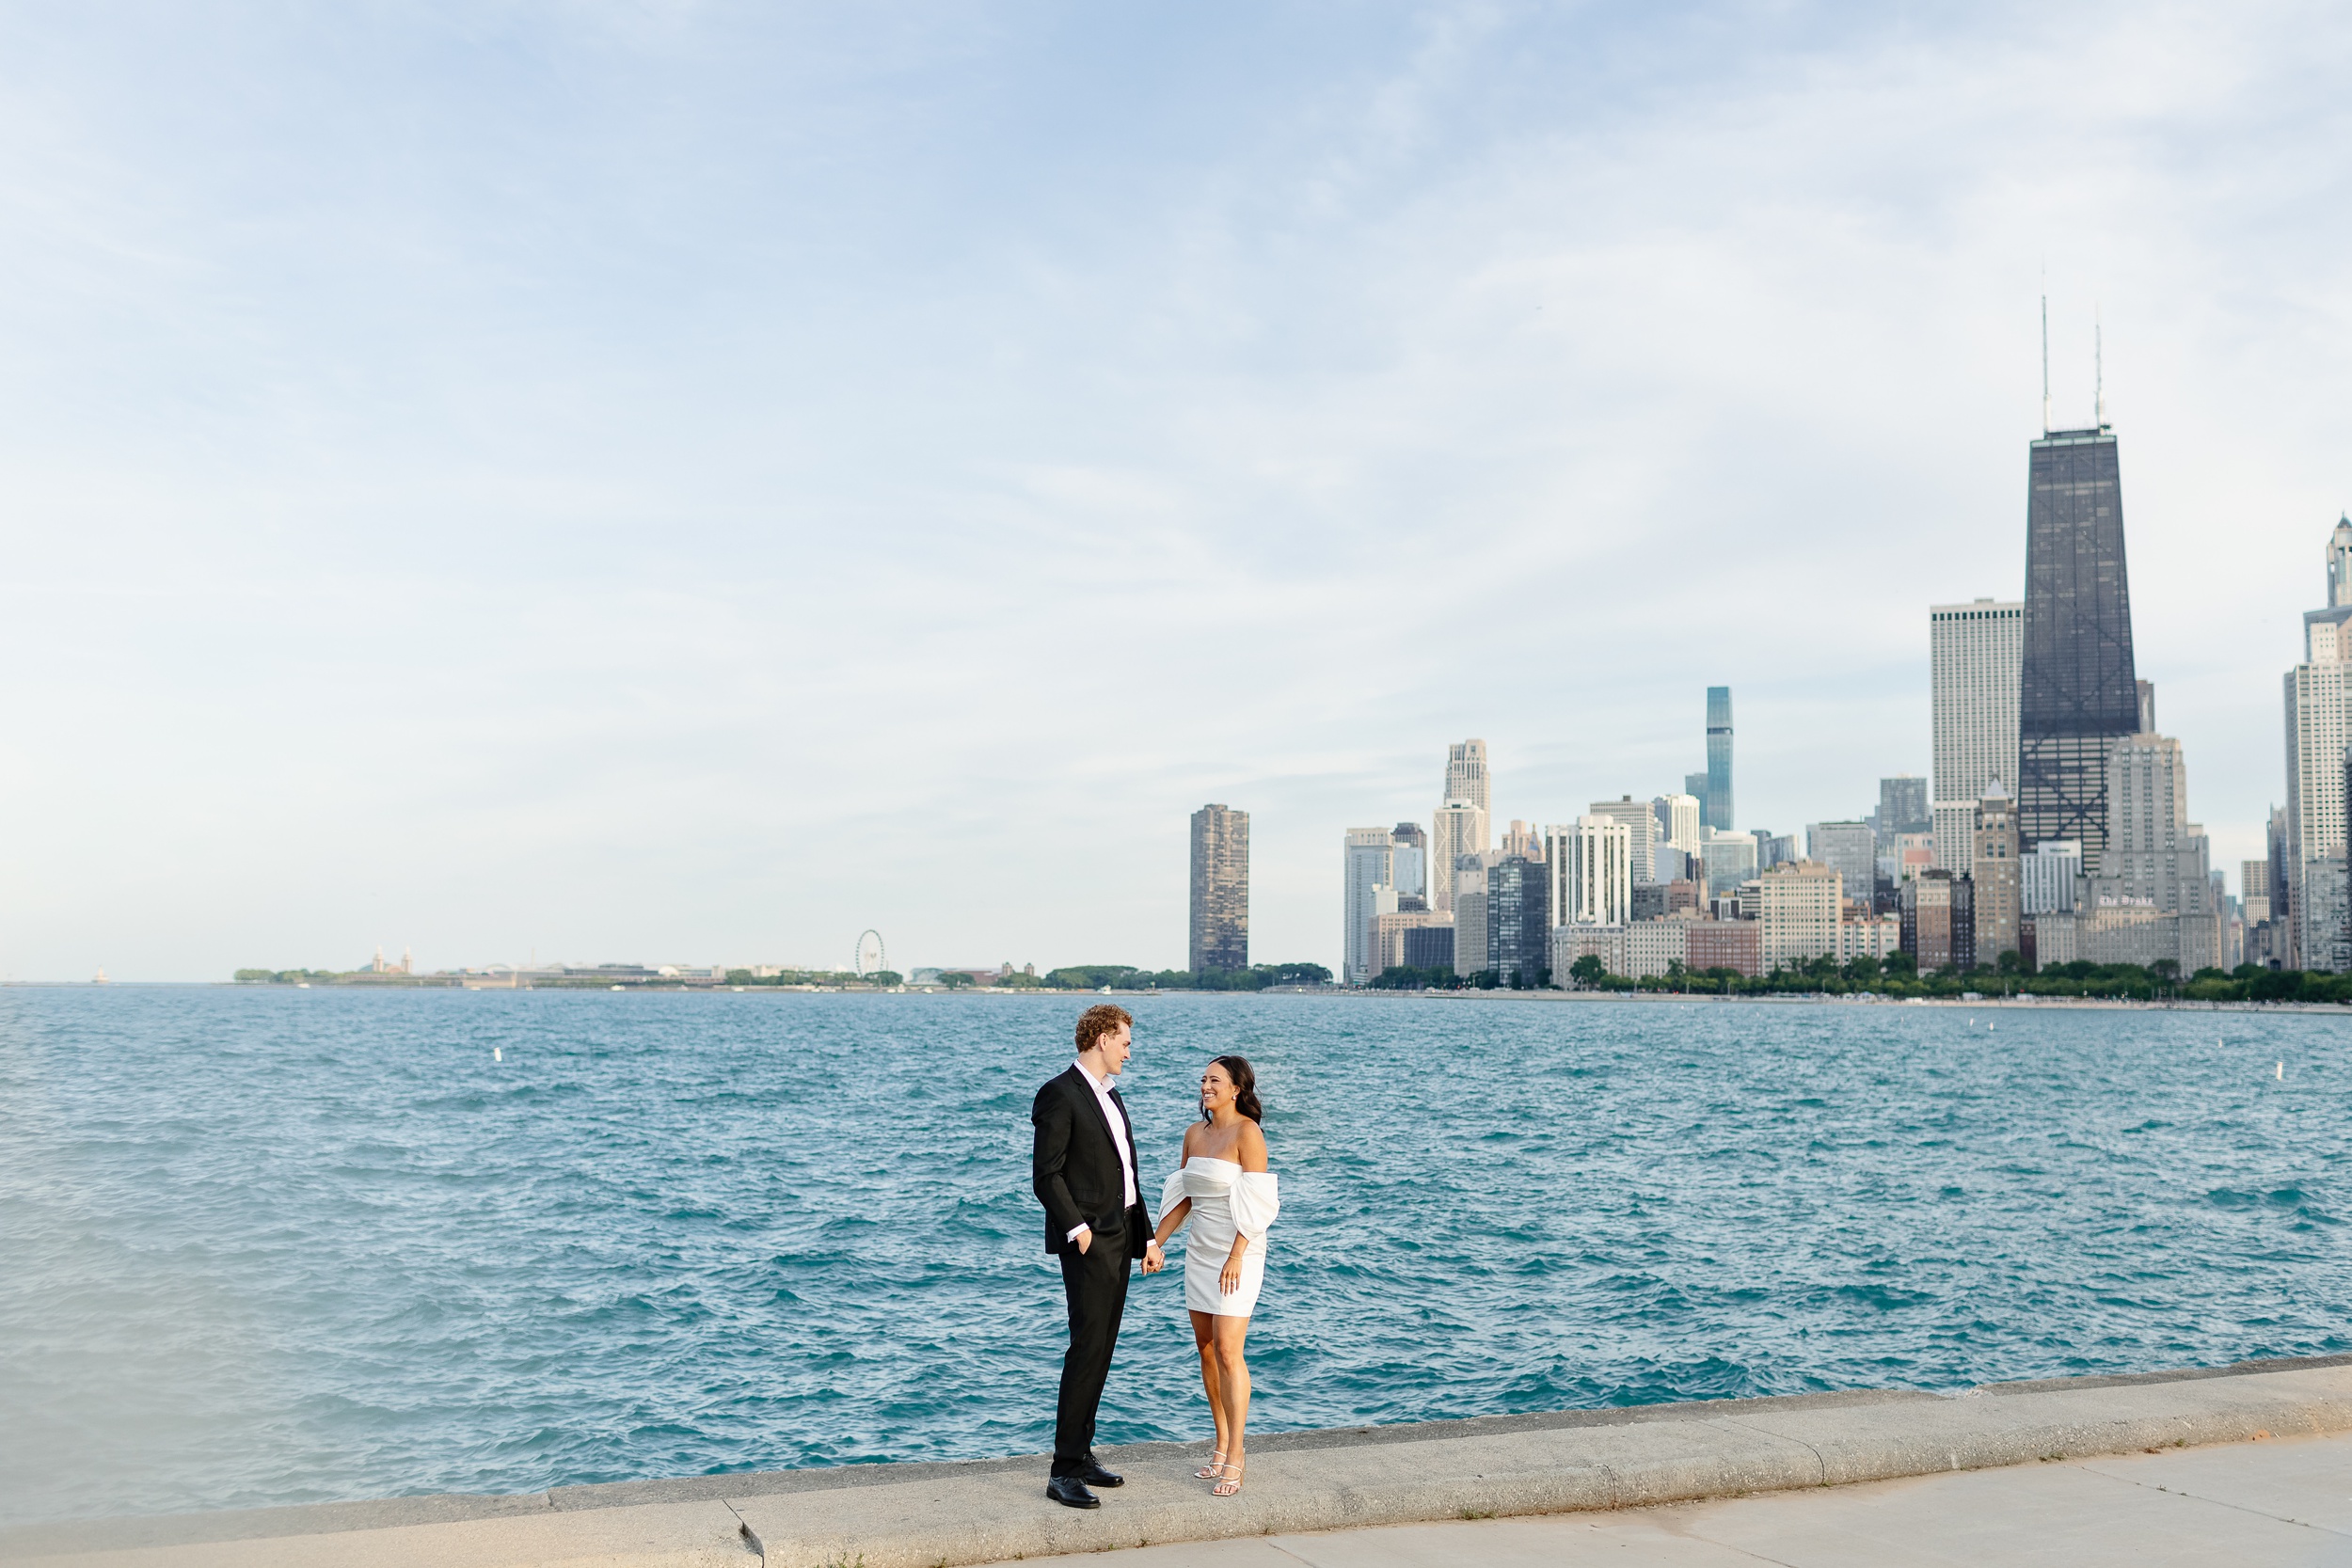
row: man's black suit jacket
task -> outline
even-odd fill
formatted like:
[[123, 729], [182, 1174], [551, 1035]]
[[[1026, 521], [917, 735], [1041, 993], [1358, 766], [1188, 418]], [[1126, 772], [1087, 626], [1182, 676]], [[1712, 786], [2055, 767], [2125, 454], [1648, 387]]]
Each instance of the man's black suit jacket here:
[[[1067, 1234], [1082, 1223], [1092, 1227], [1094, 1247], [1114, 1241], [1122, 1243], [1129, 1260], [1139, 1260], [1153, 1231], [1139, 1169], [1136, 1170], [1136, 1203], [1124, 1208], [1125, 1184], [1118, 1148], [1091, 1085], [1075, 1064], [1040, 1088], [1033, 1105], [1033, 1189], [1046, 1212], [1046, 1251], [1057, 1255], [1077, 1251]], [[1110, 1093], [1132, 1155], [1136, 1141], [1123, 1103], [1115, 1089]]]

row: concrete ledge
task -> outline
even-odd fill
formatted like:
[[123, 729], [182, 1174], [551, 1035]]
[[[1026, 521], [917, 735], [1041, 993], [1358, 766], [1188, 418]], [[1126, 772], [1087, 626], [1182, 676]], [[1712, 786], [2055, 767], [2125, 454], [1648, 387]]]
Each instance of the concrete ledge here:
[[1880, 1390], [1271, 1434], [1251, 1441], [1248, 1484], [1240, 1497], [1215, 1500], [1190, 1475], [1206, 1445], [1140, 1444], [1104, 1454], [1129, 1481], [1093, 1513], [1059, 1509], [1043, 1498], [1041, 1457], [703, 1477], [564, 1489], [519, 1497], [455, 1497], [37, 1527], [0, 1534], [0, 1562], [71, 1568], [285, 1568], [326, 1562], [361, 1568], [739, 1568], [762, 1562], [772, 1568], [932, 1568], [1142, 1544], [1450, 1519], [1640, 1507], [1708, 1497], [2274, 1436], [2352, 1431], [2352, 1355], [2177, 1372], [1987, 1386], [1956, 1398]]

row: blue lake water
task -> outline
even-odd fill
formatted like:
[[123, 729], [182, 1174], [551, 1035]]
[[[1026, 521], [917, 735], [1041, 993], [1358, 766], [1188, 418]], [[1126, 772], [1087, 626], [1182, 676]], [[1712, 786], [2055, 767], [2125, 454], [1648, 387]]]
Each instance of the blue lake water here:
[[[707, 1471], [1038, 1451], [1048, 1448], [1063, 1307], [1026, 1174], [1033, 1088], [1065, 1065], [1079, 998], [8, 989], [0, 1010], [0, 1521], [454, 1490], [494, 1491]], [[1285, 1200], [1251, 1345], [1261, 1430], [1886, 1385], [1946, 1389], [1981, 1381], [2344, 1351], [2352, 1342], [2345, 1237], [2350, 1018], [2208, 1013], [1180, 996], [1136, 1001], [1138, 1053], [1125, 1079], [1155, 1200], [1208, 1055], [1238, 1050], [1258, 1062]], [[1136, 1284], [1105, 1409], [1105, 1441], [1206, 1434], [1176, 1271]]]

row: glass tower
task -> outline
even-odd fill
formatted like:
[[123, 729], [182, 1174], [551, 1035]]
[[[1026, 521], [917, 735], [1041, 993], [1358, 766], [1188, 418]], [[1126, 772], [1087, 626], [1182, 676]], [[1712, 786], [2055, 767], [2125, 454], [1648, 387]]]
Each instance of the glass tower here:
[[1731, 696], [1729, 687], [1709, 687], [1707, 697], [1707, 768], [1703, 813], [1704, 825], [1727, 832], [1734, 827], [1732, 761], [1733, 736]]
[[2018, 828], [2024, 849], [2048, 839], [2081, 843], [2087, 874], [2097, 875], [2107, 831], [2107, 752], [2118, 738], [2137, 732], [2139, 724], [2116, 441], [2104, 424], [2096, 429], [2053, 432], [2031, 443], [2025, 636], [2020, 675]]
[[1882, 845], [1900, 833], [1931, 832], [1932, 825], [1928, 779], [1909, 775], [1881, 778], [1878, 832]]
[[1188, 938], [1188, 966], [1195, 974], [1248, 968], [1248, 814], [1212, 802], [1191, 816], [1190, 898]]

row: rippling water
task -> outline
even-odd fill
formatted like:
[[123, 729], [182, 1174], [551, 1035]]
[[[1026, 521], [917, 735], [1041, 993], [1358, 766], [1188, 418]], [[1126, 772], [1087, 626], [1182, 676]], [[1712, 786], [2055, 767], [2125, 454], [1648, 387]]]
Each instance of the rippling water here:
[[[512, 1491], [643, 1476], [1046, 1449], [1062, 1303], [1027, 1182], [1027, 1107], [1036, 1084], [1066, 1064], [1078, 998], [11, 989], [0, 1004], [0, 1520], [205, 1508], [446, 1490]], [[1259, 1063], [1285, 1205], [1252, 1338], [1256, 1424], [1269, 1429], [1881, 1385], [1920, 1386], [2345, 1350], [2352, 1298], [2344, 1243], [2348, 1020], [2235, 1014], [1210, 996], [1143, 1000], [1127, 1087], [1152, 1186], [1173, 1161], [1201, 1062], [1238, 1050]], [[1105, 1411], [1105, 1441], [1205, 1433], [1176, 1271], [1136, 1284]]]

